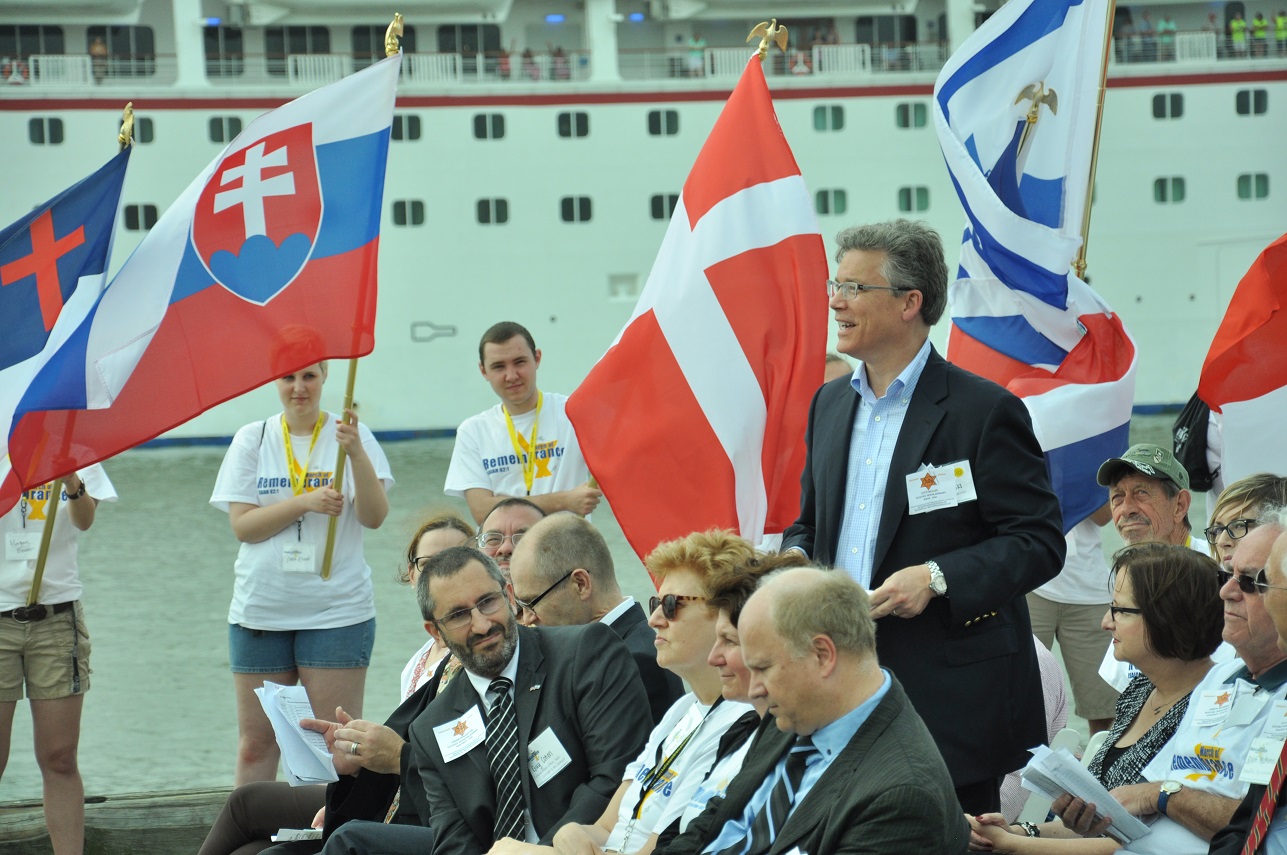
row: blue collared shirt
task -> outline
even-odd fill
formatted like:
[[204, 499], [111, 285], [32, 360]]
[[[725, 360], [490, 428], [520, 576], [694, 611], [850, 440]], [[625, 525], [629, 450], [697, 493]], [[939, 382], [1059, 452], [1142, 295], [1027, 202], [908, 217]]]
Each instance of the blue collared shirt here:
[[868, 383], [865, 365], [860, 364], [853, 374], [851, 385], [860, 398], [851, 434], [846, 482], [847, 488], [835, 559], [835, 563], [866, 589], [871, 588], [875, 547], [894, 450], [912, 396], [928, 359], [931, 347], [928, 337], [914, 358], [890, 385], [883, 396], [878, 398]]
[[[791, 803], [792, 811], [801, 802], [847, 745], [887, 693], [891, 685], [890, 674], [882, 669], [883, 681], [879, 689], [860, 705], [837, 720], [812, 733], [813, 744], [818, 750], [808, 761], [801, 783]], [[785, 774], [788, 751], [778, 762], [773, 771], [758, 788], [738, 820], [726, 824], [720, 833], [704, 851], [708, 853], [721, 852], [741, 840], [746, 844], [739, 852], [744, 853], [750, 846], [750, 829], [756, 817], [766, 805], [774, 787]]]

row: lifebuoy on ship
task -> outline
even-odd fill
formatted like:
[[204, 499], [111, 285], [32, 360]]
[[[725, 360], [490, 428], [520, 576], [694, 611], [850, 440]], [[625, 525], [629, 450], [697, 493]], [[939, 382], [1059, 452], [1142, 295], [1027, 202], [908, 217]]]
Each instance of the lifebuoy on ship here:
[[25, 84], [29, 78], [29, 69], [25, 61], [20, 60], [12, 60], [6, 58], [0, 66], [0, 77], [7, 83], [13, 85], [18, 85]]

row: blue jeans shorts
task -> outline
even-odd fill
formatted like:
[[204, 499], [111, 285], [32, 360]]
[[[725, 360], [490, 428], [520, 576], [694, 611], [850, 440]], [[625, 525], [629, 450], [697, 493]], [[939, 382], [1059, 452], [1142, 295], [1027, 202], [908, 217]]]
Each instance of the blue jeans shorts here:
[[305, 668], [334, 669], [368, 668], [374, 642], [376, 621], [372, 618], [364, 622], [344, 627], [326, 629], [277, 631], [248, 629], [237, 624], [229, 624], [230, 669], [235, 673], [279, 673]]

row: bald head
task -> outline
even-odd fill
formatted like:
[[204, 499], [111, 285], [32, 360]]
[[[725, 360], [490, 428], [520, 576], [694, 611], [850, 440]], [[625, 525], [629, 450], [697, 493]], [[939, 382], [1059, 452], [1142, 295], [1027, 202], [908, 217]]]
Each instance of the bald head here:
[[575, 514], [561, 512], [542, 519], [529, 529], [513, 554], [510, 568], [516, 596], [523, 603], [535, 603], [534, 608], [524, 610], [525, 622], [552, 625], [582, 625], [597, 620], [622, 601], [611, 553], [601, 533], [589, 522]]

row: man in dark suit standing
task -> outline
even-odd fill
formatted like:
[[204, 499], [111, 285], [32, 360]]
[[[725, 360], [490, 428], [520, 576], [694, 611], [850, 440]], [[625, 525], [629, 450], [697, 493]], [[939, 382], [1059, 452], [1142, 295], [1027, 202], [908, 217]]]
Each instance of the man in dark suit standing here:
[[929, 330], [947, 307], [947, 269], [938, 235], [922, 223], [898, 220], [848, 229], [838, 234], [837, 273], [827, 285], [841, 352], [862, 361], [852, 376], [824, 384], [811, 403], [800, 517], [784, 534], [783, 549], [797, 548], [819, 564], [835, 564], [871, 592], [871, 616], [880, 622], [878, 657], [901, 681], [942, 751], [964, 809], [972, 814], [999, 810], [999, 779], [1027, 762], [1027, 749], [1046, 740], [1040, 680], [1024, 595], [1058, 574], [1065, 552], [1059, 507], [1026, 408], [1012, 393], [944, 362], [928, 341]]
[[738, 623], [743, 660], [750, 673], [750, 697], [767, 702], [768, 713], [724, 799], [714, 799], [665, 850], [665, 855], [769, 855], [863, 851], [869, 853], [957, 853], [965, 851], [969, 834], [946, 767], [922, 720], [911, 707], [897, 679], [881, 668], [876, 658], [875, 630], [866, 593], [844, 573], [797, 567], [770, 577], [748, 601]]
[[350, 821], [331, 837], [323, 853], [391, 853], [449, 855], [477, 855], [518, 842], [550, 844], [555, 832], [568, 822], [587, 823], [597, 821], [615, 792], [626, 765], [645, 743], [651, 727], [643, 686], [622, 642], [603, 624], [535, 630], [517, 626], [512, 589], [493, 560], [471, 547], [454, 547], [437, 554], [423, 568], [417, 591], [427, 628], [462, 663], [462, 673], [444, 688], [410, 727], [411, 767], [403, 798], [411, 798], [427, 828]]
[[565, 511], [551, 515], [531, 528], [513, 554], [510, 570], [514, 594], [521, 608], [519, 621], [529, 626], [573, 626], [601, 622], [610, 627], [626, 644], [639, 670], [648, 698], [654, 724], [659, 721], [672, 704], [685, 692], [680, 678], [656, 664], [656, 633], [648, 624], [648, 616], [633, 598], [623, 596], [615, 574], [612, 555], [601, 533], [587, 520]]

